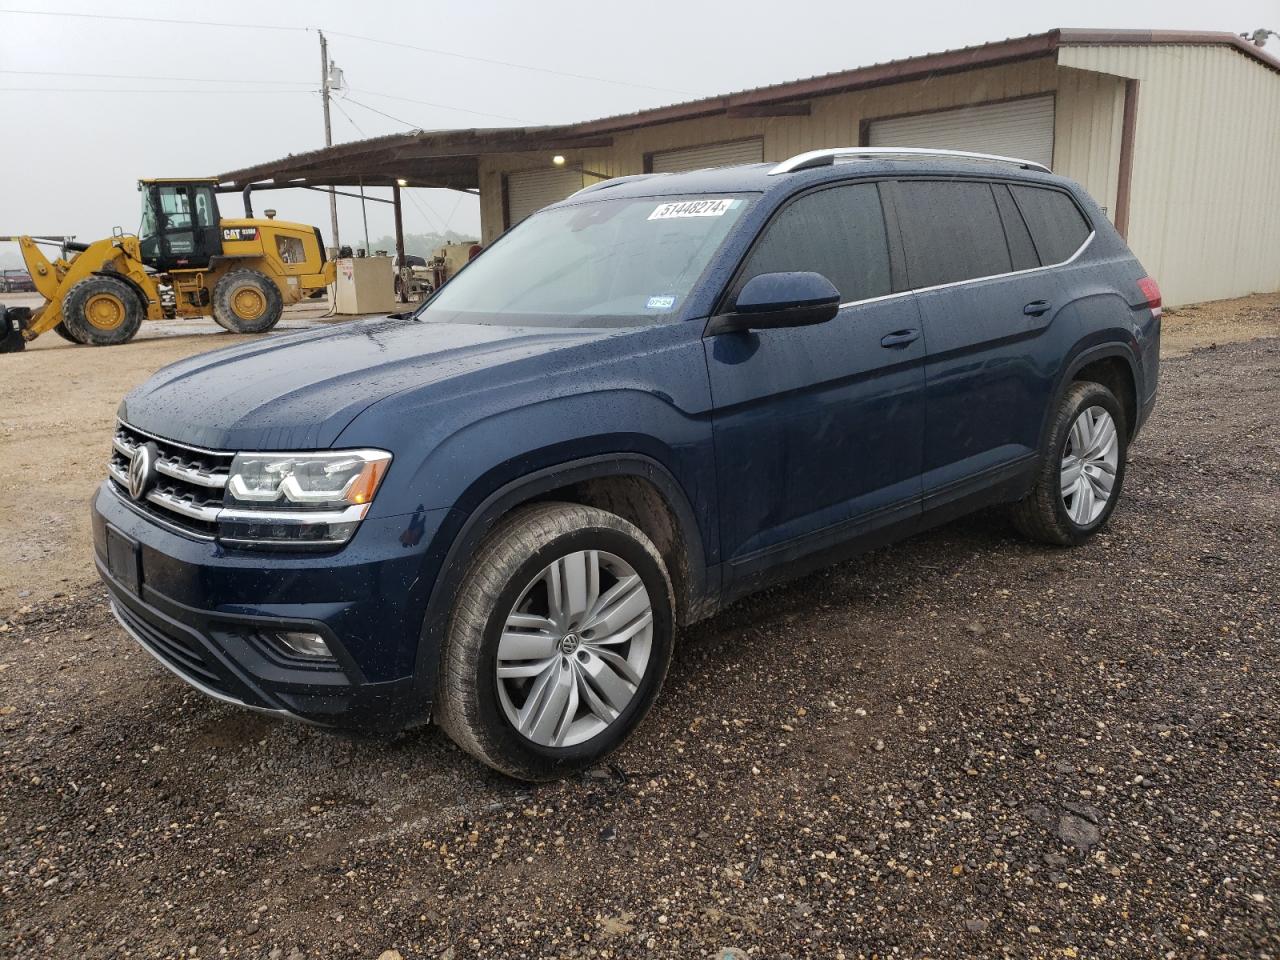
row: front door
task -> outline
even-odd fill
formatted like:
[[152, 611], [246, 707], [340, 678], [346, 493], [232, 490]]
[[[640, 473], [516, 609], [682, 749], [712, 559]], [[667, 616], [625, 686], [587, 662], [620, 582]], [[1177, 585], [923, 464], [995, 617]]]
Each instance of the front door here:
[[704, 340], [712, 392], [722, 554], [726, 560], [726, 589], [743, 589], [778, 564], [822, 550], [918, 513], [924, 425], [924, 341], [915, 297], [890, 295], [895, 285], [879, 185], [866, 182], [824, 188], [798, 197], [773, 217], [736, 279], [730, 299], [755, 274], [784, 271], [813, 271], [823, 274], [840, 290], [843, 305], [835, 319], [815, 326], [723, 334]]

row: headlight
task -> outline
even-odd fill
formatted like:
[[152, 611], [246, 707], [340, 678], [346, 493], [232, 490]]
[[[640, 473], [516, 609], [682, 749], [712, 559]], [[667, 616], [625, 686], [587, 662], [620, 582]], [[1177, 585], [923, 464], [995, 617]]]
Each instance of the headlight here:
[[219, 538], [225, 541], [247, 543], [340, 544], [349, 539], [366, 513], [391, 462], [391, 454], [378, 450], [348, 450], [311, 453], [239, 453], [232, 462], [224, 496], [224, 508], [219, 515]]

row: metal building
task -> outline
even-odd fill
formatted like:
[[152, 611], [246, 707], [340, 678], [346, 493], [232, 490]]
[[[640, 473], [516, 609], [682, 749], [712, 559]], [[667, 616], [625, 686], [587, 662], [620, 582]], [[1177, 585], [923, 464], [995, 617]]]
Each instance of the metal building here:
[[1232, 33], [1062, 30], [902, 60], [618, 116], [553, 127], [417, 132], [338, 146], [222, 175], [228, 188], [264, 178], [280, 184], [442, 186], [479, 192], [484, 242], [536, 210], [604, 177], [750, 162], [777, 161], [814, 148], [851, 145], [943, 147], [1017, 156], [1039, 161], [1087, 187], [1162, 286], [1166, 303], [1175, 304], [1280, 290], [1280, 61]]

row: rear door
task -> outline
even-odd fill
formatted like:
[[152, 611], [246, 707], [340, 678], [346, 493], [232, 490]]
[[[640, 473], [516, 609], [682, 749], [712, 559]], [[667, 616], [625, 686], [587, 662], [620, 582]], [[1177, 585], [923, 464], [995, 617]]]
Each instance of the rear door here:
[[891, 296], [899, 270], [893, 260], [878, 184], [866, 182], [825, 187], [790, 201], [765, 228], [735, 280], [729, 302], [746, 281], [762, 272], [817, 271], [840, 289], [843, 305], [834, 320], [815, 326], [725, 334], [704, 340], [714, 403], [714, 428], [723, 553], [729, 561], [726, 587], [748, 582], [777, 564], [917, 514], [924, 425], [923, 378], [924, 344], [915, 300], [911, 295]]
[[926, 509], [982, 491], [1028, 467], [1037, 450], [1043, 416], [1057, 369], [1053, 345], [1046, 335], [1055, 319], [1061, 293], [1056, 273], [1041, 266], [1031, 234], [1008, 186], [1000, 181], [900, 180], [895, 188], [908, 276], [917, 293], [928, 349], [925, 371], [929, 414], [924, 447], [923, 482]]

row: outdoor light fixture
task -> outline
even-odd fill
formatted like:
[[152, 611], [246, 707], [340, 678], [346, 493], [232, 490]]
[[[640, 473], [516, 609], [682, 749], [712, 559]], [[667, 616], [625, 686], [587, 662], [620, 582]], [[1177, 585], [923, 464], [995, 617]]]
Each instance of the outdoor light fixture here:
[[397, 181], [398, 186], [403, 187], [407, 187], [407, 180], [400, 177]]
[[553, 164], [556, 166], [563, 166], [566, 162], [566, 158], [562, 155], [555, 155], [552, 159]]

